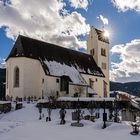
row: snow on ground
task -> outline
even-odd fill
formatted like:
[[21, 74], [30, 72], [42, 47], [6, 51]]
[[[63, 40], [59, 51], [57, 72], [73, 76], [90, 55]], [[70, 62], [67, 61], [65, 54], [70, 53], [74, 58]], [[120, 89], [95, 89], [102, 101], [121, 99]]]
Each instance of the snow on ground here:
[[[105, 101], [103, 100], [108, 101], [113, 101], [116, 99], [114, 98], [102, 98], [88, 97], [60, 97], [56, 100], [61, 101], [78, 101], [78, 99], [81, 101], [86, 101], [84, 102], [88, 101], [86, 102], [93, 101]], [[42, 100], [38, 100], [41, 102], [42, 102]]]
[[[131, 126], [124, 122], [122, 123], [115, 123], [109, 122], [107, 123], [108, 127], [105, 129], [101, 128], [103, 124], [101, 120], [103, 119], [96, 120], [96, 122], [93, 122], [84, 120], [80, 121], [84, 124], [84, 127], [79, 128], [70, 126], [73, 121], [71, 119], [71, 112], [74, 110], [67, 110], [66, 117], [66, 124], [64, 125], [59, 125], [60, 120], [59, 115], [59, 110], [57, 109], [52, 111], [52, 121], [50, 122], [46, 122], [44, 117], [42, 120], [38, 120], [39, 116], [38, 110], [35, 106], [35, 104], [25, 104], [23, 109], [18, 110], [16, 111], [12, 111], [6, 114], [0, 114], [0, 140], [94, 140], [119, 140], [136, 140], [140, 139], [140, 134], [137, 136], [133, 136], [129, 134], [132, 130]], [[43, 113], [45, 117], [46, 116], [47, 116], [47, 109], [43, 109]]]
[[[56, 100], [59, 101], [73, 101], [73, 102], [77, 101], [75, 102], [79, 101], [77, 100], [86, 102], [93, 101], [113, 101], [116, 99], [111, 97], [110, 99], [110, 97], [106, 98], [107, 97], [103, 98], [89, 97], [60, 97]], [[47, 103], [48, 101], [48, 99], [41, 99], [36, 102], [38, 103]]]

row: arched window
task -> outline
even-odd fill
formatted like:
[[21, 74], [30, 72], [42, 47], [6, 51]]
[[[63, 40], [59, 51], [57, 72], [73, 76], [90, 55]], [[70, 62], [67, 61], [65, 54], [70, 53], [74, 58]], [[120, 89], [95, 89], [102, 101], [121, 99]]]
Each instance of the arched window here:
[[14, 87], [19, 87], [19, 68], [17, 66], [14, 70]]

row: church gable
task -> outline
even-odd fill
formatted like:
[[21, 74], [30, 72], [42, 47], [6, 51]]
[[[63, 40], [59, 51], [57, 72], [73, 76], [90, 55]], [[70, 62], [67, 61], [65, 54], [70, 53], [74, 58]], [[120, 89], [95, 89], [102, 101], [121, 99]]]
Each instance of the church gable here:
[[97, 65], [94, 60], [92, 56], [87, 54], [72, 50], [68, 49], [52, 44], [37, 40], [33, 39], [23, 36], [20, 35], [17, 40], [10, 54], [7, 59], [7, 60], [11, 57], [25, 57], [39, 60], [44, 70], [47, 75], [59, 76], [68, 75], [72, 81], [74, 83], [85, 84], [85, 82], [80, 73], [92, 75], [102, 77], [104, 77], [104, 75], [101, 70]]
[[19, 36], [14, 45], [14, 46], [11, 51], [7, 59], [5, 60], [7, 60], [11, 57], [15, 57], [24, 56], [24, 52], [22, 44], [21, 39]]

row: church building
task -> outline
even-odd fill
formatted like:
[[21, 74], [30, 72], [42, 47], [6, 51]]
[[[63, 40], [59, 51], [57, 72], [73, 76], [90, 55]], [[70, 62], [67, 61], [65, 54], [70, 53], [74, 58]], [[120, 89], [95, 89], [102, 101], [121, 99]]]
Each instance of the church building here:
[[6, 61], [6, 95], [15, 99], [16, 97], [20, 98], [31, 97], [42, 98], [42, 97], [46, 98], [51, 95], [55, 96], [72, 97], [109, 97], [109, 42], [108, 38], [104, 36], [104, 31], [99, 30], [91, 26], [91, 28], [87, 42], [87, 53], [84, 53], [69, 49], [56, 45], [45, 42], [27, 37], [19, 35]]

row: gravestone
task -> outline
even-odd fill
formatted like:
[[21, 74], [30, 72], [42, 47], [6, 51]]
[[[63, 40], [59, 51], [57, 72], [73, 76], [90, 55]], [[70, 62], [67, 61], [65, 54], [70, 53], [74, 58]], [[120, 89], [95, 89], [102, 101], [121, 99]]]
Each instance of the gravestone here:
[[139, 126], [140, 128], [139, 124], [138, 124], [134, 122], [130, 125], [132, 125], [133, 131], [129, 133], [132, 135], [138, 135], [139, 133]]
[[85, 126], [81, 123], [80, 122], [81, 117], [80, 119], [81, 114], [80, 105], [79, 98], [77, 104], [77, 109], [76, 110], [73, 114], [73, 118], [77, 120], [77, 122], [71, 123], [71, 126], [77, 127], [81, 127]]
[[122, 121], [130, 121], [134, 122], [136, 118], [136, 113], [134, 111], [127, 109], [123, 109], [121, 113], [122, 119]]
[[66, 120], [65, 122], [65, 116], [66, 112], [64, 108], [61, 108], [60, 112], [59, 110], [60, 117], [61, 119], [60, 124], [65, 124]]

